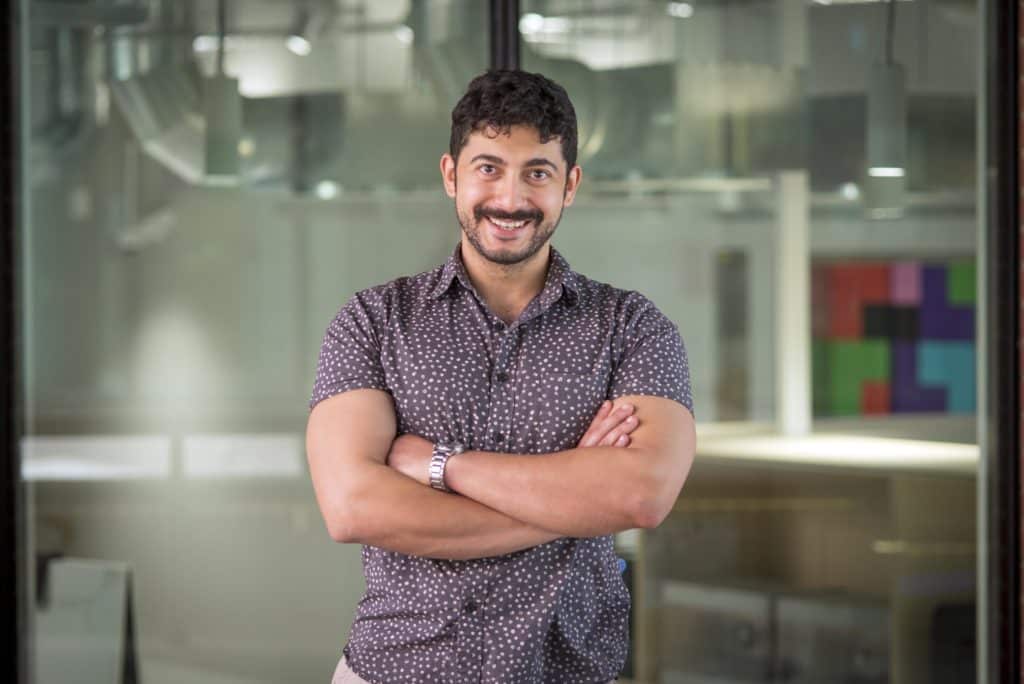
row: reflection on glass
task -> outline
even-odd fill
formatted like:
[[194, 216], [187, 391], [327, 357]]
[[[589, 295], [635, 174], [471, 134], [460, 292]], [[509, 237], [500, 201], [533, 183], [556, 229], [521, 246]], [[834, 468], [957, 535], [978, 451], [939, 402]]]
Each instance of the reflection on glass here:
[[677, 323], [686, 341], [700, 420], [697, 461], [673, 513], [660, 529], [619, 540], [633, 594], [633, 651], [626, 676], [640, 682], [974, 682], [976, 515], [976, 447], [975, 58], [979, 31], [973, 11], [920, 3], [628, 2], [594, 7], [564, 0], [533, 0], [522, 4], [523, 66], [564, 83], [577, 105], [585, 181], [555, 240], [576, 267], [598, 279], [625, 284], [647, 294]]

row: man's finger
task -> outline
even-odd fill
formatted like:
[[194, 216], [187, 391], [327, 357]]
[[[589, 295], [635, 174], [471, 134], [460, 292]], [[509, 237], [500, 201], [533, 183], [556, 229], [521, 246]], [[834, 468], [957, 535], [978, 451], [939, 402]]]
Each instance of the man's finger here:
[[611, 411], [612, 406], [612, 402], [606, 400], [601, 405], [585, 434], [578, 444], [579, 447], [584, 447], [593, 446], [605, 434], [599, 430], [599, 426]]
[[622, 435], [631, 433], [636, 427], [638, 423], [637, 419], [633, 416], [629, 416], [617, 426], [613, 430], [609, 431], [599, 443], [600, 446], [612, 446], [616, 445], [617, 441]]
[[633, 431], [638, 426], [638, 420], [633, 416], [629, 416], [612, 430], [607, 433], [599, 442], [599, 446], [615, 446], [622, 435], [627, 435]]
[[613, 440], [609, 441], [608, 438], [613, 430], [622, 425], [623, 421], [629, 417], [635, 409], [632, 405], [625, 404], [608, 413], [602, 420], [595, 419], [589, 432], [586, 446], [593, 446], [602, 445], [607, 446], [613, 444]]

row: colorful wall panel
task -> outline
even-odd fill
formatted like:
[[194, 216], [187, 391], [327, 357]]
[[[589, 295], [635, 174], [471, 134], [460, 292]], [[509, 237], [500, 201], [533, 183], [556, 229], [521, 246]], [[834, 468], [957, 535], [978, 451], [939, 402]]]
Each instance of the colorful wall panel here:
[[812, 298], [814, 411], [816, 416], [877, 415], [904, 413], [973, 413], [976, 405], [975, 346], [974, 336], [976, 287], [974, 259], [962, 259], [943, 262], [900, 261], [821, 261], [812, 266]]

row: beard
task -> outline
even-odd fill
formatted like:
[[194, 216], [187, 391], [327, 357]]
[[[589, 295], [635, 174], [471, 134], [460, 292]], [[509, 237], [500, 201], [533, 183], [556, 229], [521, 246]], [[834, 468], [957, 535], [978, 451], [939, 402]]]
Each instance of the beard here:
[[[555, 231], [561, 219], [561, 211], [553, 220], [545, 221], [544, 213], [538, 210], [530, 211], [504, 212], [479, 205], [473, 208], [472, 217], [457, 208], [457, 217], [463, 232], [470, 243], [479, 254], [491, 262], [505, 266], [518, 264], [532, 258], [548, 242]], [[516, 221], [528, 220], [533, 226], [533, 232], [527, 244], [519, 249], [489, 249], [484, 245], [480, 235], [482, 222], [488, 217], [499, 220]], [[527, 230], [531, 227], [527, 225], [522, 230]]]

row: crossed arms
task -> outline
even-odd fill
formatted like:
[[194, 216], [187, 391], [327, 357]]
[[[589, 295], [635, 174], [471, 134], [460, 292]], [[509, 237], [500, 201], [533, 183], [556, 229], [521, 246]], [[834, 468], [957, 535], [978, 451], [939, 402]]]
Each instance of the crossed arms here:
[[[687, 408], [671, 400], [644, 396], [620, 397], [614, 407], [604, 406], [578, 447], [557, 453], [525, 456], [473, 451], [450, 458], [445, 479], [456, 494], [442, 493], [426, 485], [431, 443], [412, 435], [396, 436], [396, 419], [390, 395], [379, 390], [362, 389], [341, 393], [321, 402], [312, 410], [307, 427], [307, 453], [316, 496], [330, 536], [337, 541], [367, 544], [410, 555], [459, 560], [499, 555], [525, 549], [563, 537], [599, 536], [631, 528], [657, 526], [670, 511], [692, 465], [695, 448], [694, 420]], [[622, 405], [635, 406], [633, 423], [622, 422], [629, 412]]]

